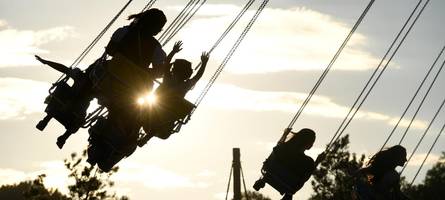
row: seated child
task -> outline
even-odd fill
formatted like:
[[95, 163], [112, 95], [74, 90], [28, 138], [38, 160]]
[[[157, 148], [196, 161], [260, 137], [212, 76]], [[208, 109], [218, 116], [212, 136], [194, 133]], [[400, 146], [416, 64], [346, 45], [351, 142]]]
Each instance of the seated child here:
[[273, 149], [273, 151], [263, 164], [262, 171], [263, 176], [258, 180], [255, 183], [253, 187], [257, 191], [264, 187], [266, 183], [273, 187], [279, 192], [284, 195], [282, 200], [291, 200], [293, 195], [302, 188], [305, 182], [307, 182], [319, 163], [324, 159], [325, 153], [320, 153], [315, 161], [304, 153], [307, 150], [311, 149], [316, 139], [316, 134], [312, 129], [304, 128], [297, 132], [292, 132], [291, 129], [287, 128], [284, 135], [292, 133], [291, 137], [289, 140], [281, 142]]
[[355, 195], [358, 199], [398, 199], [402, 200], [409, 199], [400, 191], [400, 174], [395, 169], [399, 166], [404, 166], [406, 159], [406, 149], [400, 145], [396, 145], [386, 149], [385, 149], [377, 153], [371, 158], [366, 167], [359, 170], [354, 178], [356, 178]]
[[[178, 99], [182, 100], [185, 96], [187, 92], [193, 88], [202, 76], [205, 70], [209, 57], [208, 53], [203, 52], [201, 56], [201, 61], [202, 65], [194, 77], [190, 78], [192, 76], [193, 72], [192, 66], [190, 62], [184, 59], [176, 59], [174, 63], [169, 63], [165, 66], [162, 84], [156, 89], [155, 93], [157, 97], [157, 108], [160, 109], [164, 108], [164, 110], [159, 110], [155, 111], [153, 108], [149, 110], [147, 119], [143, 121], [143, 128], [147, 135], [140, 142], [139, 146], [144, 145], [151, 137], [156, 136], [162, 139], [165, 139], [169, 137], [176, 121], [183, 117], [181, 111], [185, 109], [181, 108], [182, 105], [188, 106], [188, 104], [178, 101]], [[181, 114], [176, 113], [167, 117], [168, 113], [173, 111], [179, 111]]]
[[71, 87], [65, 82], [59, 82], [54, 92], [45, 101], [48, 105], [45, 111], [48, 115], [37, 124], [36, 128], [40, 130], [44, 129], [48, 123], [53, 117], [62, 124], [66, 128], [66, 132], [62, 135], [58, 137], [56, 143], [59, 148], [62, 148], [69, 136], [77, 131], [83, 124], [85, 120], [87, 108], [88, 108], [91, 100], [92, 100], [91, 83], [86, 73], [77, 68], [71, 69], [62, 64], [46, 60], [38, 56], [35, 56], [37, 60], [44, 64], [48, 65], [54, 69], [65, 74], [75, 81]]

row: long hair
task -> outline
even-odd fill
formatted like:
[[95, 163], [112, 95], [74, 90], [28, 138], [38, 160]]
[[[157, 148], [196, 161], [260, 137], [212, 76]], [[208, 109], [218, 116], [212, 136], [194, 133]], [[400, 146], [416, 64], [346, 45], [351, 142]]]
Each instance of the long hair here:
[[130, 15], [127, 20], [133, 20], [131, 24], [132, 25], [137, 27], [142, 28], [153, 30], [161, 29], [165, 24], [167, 21], [167, 19], [165, 15], [161, 10], [154, 8], [153, 8], [137, 14]]
[[371, 180], [372, 183], [375, 183], [379, 181], [383, 176], [386, 172], [393, 170], [399, 165], [400, 161], [404, 157], [406, 157], [406, 150], [403, 146], [399, 145], [395, 145], [395, 146], [389, 148], [381, 151], [375, 154], [369, 161], [367, 165], [367, 167], [370, 171], [373, 176]]

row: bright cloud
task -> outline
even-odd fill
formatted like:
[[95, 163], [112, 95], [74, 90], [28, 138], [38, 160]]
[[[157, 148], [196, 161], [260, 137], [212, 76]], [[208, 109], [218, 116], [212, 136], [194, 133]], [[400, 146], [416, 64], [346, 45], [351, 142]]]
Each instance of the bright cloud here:
[[35, 54], [40, 54], [48, 52], [40, 47], [43, 45], [54, 41], [58, 41], [74, 36], [73, 28], [68, 26], [58, 27], [42, 30], [35, 31], [33, 30], [19, 30], [8, 27], [6, 21], [0, 20], [0, 67], [23, 66], [27, 66], [39, 64], [35, 60], [33, 56]]
[[157, 189], [180, 188], [206, 188], [209, 186], [207, 183], [200, 181], [194, 181], [190, 178], [165, 169], [157, 166], [149, 165], [142, 165], [138, 163], [132, 162], [126, 162], [122, 163], [120, 168], [119, 173], [115, 174], [113, 178], [117, 181], [122, 182], [129, 182], [141, 184], [149, 188]]
[[23, 119], [26, 115], [39, 112], [43, 112], [44, 108], [43, 102], [48, 92], [47, 92], [50, 86], [50, 84], [43, 82], [23, 79], [13, 78], [0, 78], [0, 120], [9, 119]]
[[[206, 97], [202, 105], [204, 105], [220, 109], [229, 110], [269, 111], [289, 112], [292, 113], [296, 112], [304, 101], [307, 96], [307, 93], [259, 91], [250, 90], [227, 84], [215, 84]], [[307, 114], [317, 116], [332, 118], [344, 118], [350, 109], [348, 106], [340, 105], [335, 102], [329, 97], [314, 95], [304, 111]], [[393, 123], [396, 118], [385, 114], [361, 110], [356, 114], [355, 119], [362, 119], [383, 121], [389, 125], [393, 125]], [[422, 121], [415, 121], [412, 126], [414, 128], [421, 129], [426, 127], [426, 123]], [[202, 91], [203, 85], [198, 85], [196, 88], [190, 95], [190, 99], [194, 99], [198, 92]], [[400, 126], [407, 126], [407, 122], [402, 122]]]
[[[425, 158], [426, 157], [426, 153], [419, 153], [421, 154], [416, 154], [413, 156], [408, 164], [408, 166], [420, 166]], [[430, 154], [426, 161], [424, 165], [432, 165], [439, 161], [440, 157], [440, 155], [432, 154]]]
[[17, 183], [27, 178], [27, 176], [24, 172], [13, 169], [0, 169], [0, 185], [9, 185]]
[[47, 187], [51, 188], [55, 188], [62, 192], [66, 194], [68, 192], [67, 185], [71, 183], [68, 178], [68, 172], [64, 165], [62, 161], [49, 161], [43, 162], [38, 164], [38, 171], [27, 172], [14, 169], [0, 169], [0, 185], [10, 185], [18, 183], [24, 181], [36, 179], [38, 175], [45, 174], [46, 176], [43, 183]]
[[[321, 70], [326, 66], [350, 30], [350, 26], [328, 15], [302, 7], [288, 9], [275, 9], [269, 8], [265, 10], [245, 39], [227, 67], [229, 71], [236, 73], [263, 73], [290, 70]], [[234, 16], [242, 8], [233, 6], [225, 6], [224, 12], [217, 11], [221, 5], [209, 5], [204, 7], [197, 13], [202, 17], [191, 21], [179, 34], [179, 38], [185, 41], [184, 48], [187, 57], [196, 57], [200, 53], [187, 50], [188, 45], [199, 51], [209, 49], [219, 36], [219, 34], [205, 34], [207, 30], [212, 30], [212, 33], [222, 33]], [[367, 52], [365, 48], [368, 42], [366, 37], [357, 32], [352, 38], [335, 65], [333, 69], [342, 70], [365, 70], [375, 67], [378, 63], [379, 59]], [[229, 34], [218, 50], [212, 54], [212, 60], [219, 62], [223, 59], [228, 50], [237, 38], [247, 21], [252, 15], [254, 11], [249, 11], [234, 30], [235, 34]], [[219, 14], [210, 15], [214, 11]]]

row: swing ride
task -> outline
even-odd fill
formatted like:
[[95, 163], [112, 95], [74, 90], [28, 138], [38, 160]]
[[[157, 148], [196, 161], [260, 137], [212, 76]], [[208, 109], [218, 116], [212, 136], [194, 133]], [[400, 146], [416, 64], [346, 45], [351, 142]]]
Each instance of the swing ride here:
[[[85, 70], [77, 68], [79, 64], [133, 0], [129, 0], [124, 6], [74, 62], [68, 67], [39, 58], [37, 59], [64, 74], [53, 84], [45, 101], [47, 115], [37, 124], [36, 128], [43, 131], [51, 119], [55, 119], [66, 128], [66, 132], [57, 139], [57, 144], [61, 149], [67, 138], [82, 128], [87, 128], [89, 133], [88, 162], [93, 165], [97, 164], [102, 171], [107, 172], [121, 160], [131, 155], [138, 147], [142, 147], [153, 137], [168, 139], [172, 134], [180, 132], [182, 126], [188, 122], [212, 86], [269, 1], [263, 0], [252, 17], [193, 104], [183, 96], [195, 85], [204, 72], [209, 55], [221, 42], [235, 26], [256, 0], [249, 0], [209, 50], [201, 56], [201, 62], [194, 68], [200, 76], [180, 94], [166, 95], [160, 88], [170, 89], [167, 85], [169, 73], [175, 74], [175, 65], [180, 66], [180, 60], [172, 64], [170, 62], [174, 54], [181, 50], [181, 43], [176, 43], [168, 57], [162, 49], [190, 20], [207, 1], [191, 0], [168, 26], [158, 39], [154, 38], [161, 30], [165, 23], [162, 11], [151, 8], [157, 0], [150, 0], [129, 26], [117, 30], [111, 39], [103, 55]], [[283, 196], [283, 200], [289, 200], [304, 185], [318, 165], [332, 150], [332, 144], [339, 139], [360, 109], [402, 45], [430, 1], [419, 1], [398, 33], [331, 139], [324, 152], [319, 155], [315, 161], [304, 154], [304, 150], [310, 149], [315, 140], [315, 132], [305, 127], [298, 132], [292, 132], [293, 127], [355, 32], [376, 0], [370, 1], [296, 113], [291, 120], [269, 156], [264, 162], [260, 172], [261, 176], [252, 187], [257, 191], [269, 184]], [[362, 177], [374, 175], [370, 172], [357, 179], [354, 196], [358, 199], [375, 199], [375, 186]], [[430, 68], [395, 126], [376, 155], [387, 150], [383, 149], [404, 117], [434, 67], [445, 50], [445, 45]], [[445, 103], [445, 98], [407, 161], [396, 163], [404, 167], [397, 177], [405, 170], [406, 165], [411, 159]], [[445, 60], [434, 78], [398, 144], [400, 146], [436, 79], [445, 64]], [[411, 183], [412, 184], [444, 129], [444, 125], [435, 140]], [[87, 110], [93, 98], [98, 98], [99, 108], [87, 115]], [[181, 84], [190, 80], [191, 73], [181, 80]], [[290, 159], [298, 160], [298, 164], [290, 164], [285, 161]], [[75, 81], [72, 87], [67, 83], [70, 79]], [[160, 83], [159, 87], [154, 90], [154, 82]], [[142, 52], [153, 57], [142, 57]], [[117, 34], [120, 30], [125, 33]], [[163, 78], [162, 83], [157, 79]]]

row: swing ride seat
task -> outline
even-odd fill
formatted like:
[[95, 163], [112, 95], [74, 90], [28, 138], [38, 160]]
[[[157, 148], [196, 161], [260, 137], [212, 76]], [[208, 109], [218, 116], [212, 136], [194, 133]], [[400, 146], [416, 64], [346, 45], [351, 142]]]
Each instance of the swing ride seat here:
[[147, 107], [145, 114], [143, 117], [142, 122], [143, 130], [148, 134], [153, 135], [162, 139], [166, 139], [172, 134], [180, 131], [182, 125], [186, 124], [190, 117], [191, 113], [196, 106], [192, 103], [182, 97], [176, 96], [170, 96], [167, 98], [162, 98], [155, 104], [151, 106]]
[[[287, 194], [292, 195], [296, 193], [300, 188], [298, 187], [300, 183], [299, 179], [294, 175], [290, 169], [281, 163], [278, 162], [275, 157], [277, 157], [273, 151], [263, 164], [261, 171], [263, 177], [258, 181], [263, 181], [275, 189], [281, 194]], [[261, 187], [255, 189], [259, 190]]]
[[47, 117], [43, 120], [38, 123], [36, 127], [40, 130], [44, 129], [51, 118], [55, 119], [60, 123], [68, 130], [75, 132], [83, 125], [85, 121], [86, 113], [88, 107], [90, 103], [88, 98], [79, 97], [71, 86], [68, 85], [66, 81], [62, 81], [55, 83], [55, 89], [50, 95], [46, 97], [45, 102], [47, 105], [45, 112], [47, 113]]
[[95, 124], [88, 130], [90, 137], [89, 136], [88, 157], [87, 161], [92, 165], [97, 164], [100, 169], [105, 172], [109, 172], [113, 167], [117, 163], [124, 158], [129, 156], [135, 151], [137, 146], [136, 143], [137, 138], [132, 137], [127, 135], [118, 127], [114, 125], [107, 119], [103, 117], [99, 117]]

